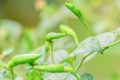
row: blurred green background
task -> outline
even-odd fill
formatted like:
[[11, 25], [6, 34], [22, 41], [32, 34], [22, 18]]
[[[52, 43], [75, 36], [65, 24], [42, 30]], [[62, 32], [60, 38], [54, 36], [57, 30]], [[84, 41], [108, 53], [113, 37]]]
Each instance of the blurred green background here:
[[[76, 31], [76, 32], [80, 42], [81, 41], [89, 36], [90, 36], [89, 32], [84, 28], [82, 24], [76, 17], [76, 16], [71, 13], [64, 5], [65, 2], [69, 2], [75, 5], [81, 10], [87, 20], [87, 21], [96, 33], [97, 34], [103, 33], [107, 31], [111, 31], [116, 28], [119, 27], [120, 23], [120, 15], [119, 17], [120, 9], [120, 0], [0, 0], [0, 58], [1, 62], [3, 62], [7, 63], [12, 57], [14, 55], [20, 54], [27, 53], [45, 44], [45, 35], [49, 32], [59, 32], [59, 26], [60, 24], [64, 24], [69, 25], [72, 29]], [[99, 54], [94, 58], [87, 63], [83, 65], [81, 70], [79, 72], [83, 73], [87, 72], [93, 74], [96, 80], [117, 80], [111, 78], [115, 77], [119, 77], [120, 73], [120, 57], [119, 59], [120, 53], [120, 44], [119, 44], [110, 48], [104, 52], [104, 55]], [[9, 52], [4, 52], [7, 50]]]

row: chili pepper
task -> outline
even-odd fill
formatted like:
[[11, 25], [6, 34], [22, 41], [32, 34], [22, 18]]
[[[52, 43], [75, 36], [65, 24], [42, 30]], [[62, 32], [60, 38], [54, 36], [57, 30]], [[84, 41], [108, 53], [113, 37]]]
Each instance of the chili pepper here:
[[63, 33], [57, 33], [51, 32], [52, 33], [48, 33], [46, 36], [46, 41], [49, 41], [47, 42], [54, 40], [52, 39], [57, 39], [65, 36], [67, 34]]
[[8, 64], [8, 68], [10, 68], [20, 64], [32, 63], [33, 62], [41, 56], [41, 54], [21, 54], [23, 55], [18, 55], [13, 57], [12, 60], [10, 60]]

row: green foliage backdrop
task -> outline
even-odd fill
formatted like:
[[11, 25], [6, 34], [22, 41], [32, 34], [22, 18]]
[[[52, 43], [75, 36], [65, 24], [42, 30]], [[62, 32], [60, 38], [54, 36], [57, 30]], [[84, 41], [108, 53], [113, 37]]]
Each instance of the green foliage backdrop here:
[[[106, 32], [110, 32], [117, 29], [119, 27], [120, 23], [120, 18], [119, 14], [120, 10], [120, 1], [118, 0], [19, 0], [21, 1], [15, 0], [0, 0], [0, 80], [9, 80], [10, 78], [9, 73], [5, 70], [4, 66], [6, 66], [8, 62], [12, 59], [13, 56], [22, 54], [27, 53], [40, 53], [40, 52], [44, 54], [45, 57], [46, 55], [51, 64], [51, 62], [48, 57], [48, 56], [44, 50], [46, 45], [44, 44], [47, 44], [45, 40], [46, 39], [45, 35], [50, 32], [55, 32], [59, 33], [60, 32], [59, 28], [60, 24], [64, 24], [70, 26], [70, 28], [74, 30], [77, 34], [79, 42], [83, 41], [83, 40], [91, 35], [89, 32], [74, 14], [67, 9], [64, 4], [67, 2], [74, 4], [82, 13], [88, 23], [96, 34], [100, 34]], [[120, 44], [118, 44], [113, 46], [106, 50], [105, 49], [104, 55], [99, 54], [95, 57], [85, 64], [84, 63], [79, 71], [79, 74], [82, 74], [86, 72], [85, 76], [90, 75], [87, 73], [90, 73], [94, 76], [96, 80], [119, 80], [120, 70], [119, 68], [120, 66], [119, 62], [120, 50], [119, 51]], [[68, 36], [58, 39], [54, 41], [54, 55], [63, 59], [77, 47], [75, 42], [74, 41], [73, 37]], [[22, 65], [14, 68], [17, 76], [17, 78], [21, 80], [21, 76], [27, 79], [28, 80], [26, 76], [27, 70], [30, 66], [24, 67], [27, 65]], [[38, 62], [43, 65], [44, 65], [43, 61], [47, 59], [46, 58], [42, 56]], [[38, 74], [40, 74], [33, 71], [27, 75], [29, 76], [33, 73]], [[60, 60], [56, 60], [55, 64], [56, 63], [62, 62]], [[106, 37], [106, 42], [110, 40], [109, 36], [107, 39]], [[37, 76], [33, 75], [36, 79], [40, 76]], [[51, 76], [58, 76], [58, 74], [54, 75]], [[46, 75], [50, 75], [48, 72]], [[89, 45], [89, 41], [88, 43], [84, 42]], [[69, 34], [73, 36], [74, 31], [73, 34]], [[22, 68], [24, 70], [19, 70]], [[56, 53], [60, 53], [59, 55]], [[80, 59], [78, 59], [79, 63]]]

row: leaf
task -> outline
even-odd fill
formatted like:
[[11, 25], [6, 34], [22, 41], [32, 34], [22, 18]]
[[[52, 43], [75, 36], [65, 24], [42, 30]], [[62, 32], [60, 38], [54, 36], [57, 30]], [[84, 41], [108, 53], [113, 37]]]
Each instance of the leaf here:
[[81, 54], [82, 58], [83, 57], [92, 52], [97, 51], [100, 49], [98, 44], [95, 38], [93, 37], [88, 37], [88, 38], [82, 41], [79, 45], [69, 56], [69, 57], [73, 57], [79, 54]]
[[54, 42], [54, 50], [63, 49], [70, 49], [74, 47], [75, 45], [73, 41], [72, 41], [70, 37], [67, 36], [59, 39], [56, 39]]
[[[96, 36], [95, 38], [93, 37], [89, 37], [81, 42], [77, 48], [69, 55], [69, 57], [73, 57], [79, 54], [81, 54], [82, 58], [83, 57], [88, 54], [92, 52], [96, 52], [99, 53], [100, 52], [100, 48], [99, 45], [100, 43], [101, 48], [103, 46], [105, 46], [115, 41], [116, 37], [117, 36], [113, 33], [111, 32], [107, 32]], [[98, 43], [99, 41], [99, 44]]]
[[117, 28], [117, 29], [112, 32], [115, 34], [119, 39], [120, 37], [120, 27]]
[[97, 52], [92, 52], [94, 53], [90, 53], [92, 54], [85, 58], [85, 59], [83, 63], [85, 63], [92, 59], [93, 58], [99, 53]]
[[[56, 64], [58, 64], [63, 60], [68, 57], [68, 52], [66, 50], [62, 49], [60, 50], [58, 50], [53, 53], [54, 55], [54, 59]], [[49, 58], [48, 60], [51, 65], [52, 63], [52, 61], [50, 57]]]
[[42, 76], [43, 75], [38, 72], [39, 71], [31, 70], [33, 71], [29, 72], [25, 80], [43, 80]]
[[81, 75], [80, 80], [95, 80], [93, 76], [89, 73], [83, 73], [85, 74]]
[[9, 48], [7, 49], [2, 52], [3, 56], [6, 56], [13, 52], [14, 48]]
[[75, 58], [73, 57], [71, 58], [64, 59], [59, 63], [64, 64], [68, 66], [72, 66], [70, 67], [74, 68]]
[[[68, 56], [68, 58], [76, 56], [78, 57], [75, 59], [77, 59], [76, 62], [77, 65], [81, 60], [82, 58], [89, 54], [90, 54], [87, 58], [86, 56], [86, 60], [85, 58], [84, 63], [88, 62], [90, 60], [95, 56], [98, 55], [96, 54], [101, 52], [101, 50], [100, 46], [103, 47], [110, 44], [111, 43], [115, 41], [117, 35], [115, 33], [111, 32], [107, 32], [96, 36], [95, 38], [93, 37], [89, 37], [81, 42], [77, 48]], [[106, 50], [108, 48], [102, 48], [102, 51]], [[98, 43], [99, 41], [99, 45]], [[78, 56], [76, 55], [80, 55]]]
[[0, 61], [0, 80], [10, 80], [9, 71], [5, 68], [6, 66], [4, 63]]
[[97, 36], [96, 37], [99, 42], [101, 46], [105, 46], [115, 41], [116, 37], [117, 36], [113, 33], [111, 32], [108, 32], [101, 34]]
[[[44, 80], [77, 80], [72, 74], [66, 73], [45, 73], [44, 78]], [[68, 77], [68, 75], [69, 75], [69, 76]], [[67, 77], [66, 78], [66, 76], [67, 76]]]
[[14, 79], [17, 80], [22, 80], [24, 79], [20, 76], [18, 76]]

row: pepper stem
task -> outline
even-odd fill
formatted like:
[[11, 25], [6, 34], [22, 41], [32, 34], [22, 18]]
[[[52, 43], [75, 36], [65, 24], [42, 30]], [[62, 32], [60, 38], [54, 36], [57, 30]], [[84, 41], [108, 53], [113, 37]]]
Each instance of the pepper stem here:
[[78, 39], [76, 35], [73, 35], [74, 40], [77, 46], [79, 45], [79, 43]]
[[13, 68], [9, 68], [11, 75], [11, 80], [15, 80], [14, 77], [14, 73]]
[[77, 80], [80, 80], [79, 76], [75, 73], [74, 72], [71, 74], [75, 76]]
[[53, 52], [53, 41], [50, 41], [49, 44], [50, 53], [51, 59], [53, 64], [55, 64]]
[[[90, 32], [92, 36], [95, 36], [95, 33], [92, 29], [87, 23], [84, 19], [82, 20], [81, 21], [89, 32]], [[79, 17], [79, 19], [80, 19], [80, 18]]]

